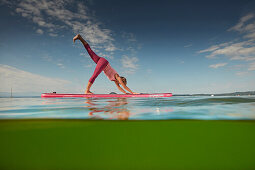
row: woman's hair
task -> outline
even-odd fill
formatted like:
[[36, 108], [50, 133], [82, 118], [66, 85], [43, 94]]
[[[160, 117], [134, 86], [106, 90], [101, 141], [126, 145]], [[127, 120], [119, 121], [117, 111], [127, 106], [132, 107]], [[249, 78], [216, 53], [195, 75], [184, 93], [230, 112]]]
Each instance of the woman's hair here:
[[127, 82], [127, 81], [125, 77], [120, 76], [121, 79], [126, 86]]

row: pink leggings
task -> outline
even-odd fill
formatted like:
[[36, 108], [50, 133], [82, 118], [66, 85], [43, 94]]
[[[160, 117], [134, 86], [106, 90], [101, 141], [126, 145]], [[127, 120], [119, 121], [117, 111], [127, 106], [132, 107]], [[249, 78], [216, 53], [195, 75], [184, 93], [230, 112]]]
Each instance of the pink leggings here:
[[88, 53], [94, 62], [97, 64], [93, 74], [91, 78], [90, 77], [89, 82], [91, 82], [93, 84], [98, 75], [102, 72], [107, 65], [108, 63], [108, 61], [104, 58], [97, 56], [91, 49], [89, 45], [90, 44], [86, 44], [84, 45]]

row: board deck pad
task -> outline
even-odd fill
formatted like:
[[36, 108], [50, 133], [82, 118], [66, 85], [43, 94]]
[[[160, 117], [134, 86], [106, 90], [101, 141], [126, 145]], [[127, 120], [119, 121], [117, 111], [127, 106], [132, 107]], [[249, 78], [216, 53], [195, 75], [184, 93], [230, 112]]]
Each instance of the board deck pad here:
[[43, 98], [65, 98], [67, 97], [72, 98], [76, 98], [78, 97], [83, 98], [81, 97], [88, 98], [114, 98], [125, 97], [123, 98], [132, 97], [130, 98], [136, 97], [153, 98], [168, 97], [172, 97], [172, 93], [158, 93], [144, 94], [146, 93], [140, 94], [70, 94], [52, 93], [42, 93], [41, 96]]

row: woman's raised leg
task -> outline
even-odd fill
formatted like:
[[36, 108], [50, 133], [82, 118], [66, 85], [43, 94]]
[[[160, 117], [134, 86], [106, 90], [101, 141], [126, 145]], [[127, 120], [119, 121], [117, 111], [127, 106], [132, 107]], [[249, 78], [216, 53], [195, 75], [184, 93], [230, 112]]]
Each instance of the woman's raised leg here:
[[73, 43], [74, 42], [78, 39], [81, 41], [88, 53], [94, 62], [97, 64], [97, 63], [100, 58], [100, 57], [96, 55], [92, 49], [91, 49], [89, 45], [80, 35], [81, 34], [77, 34], [73, 39]]

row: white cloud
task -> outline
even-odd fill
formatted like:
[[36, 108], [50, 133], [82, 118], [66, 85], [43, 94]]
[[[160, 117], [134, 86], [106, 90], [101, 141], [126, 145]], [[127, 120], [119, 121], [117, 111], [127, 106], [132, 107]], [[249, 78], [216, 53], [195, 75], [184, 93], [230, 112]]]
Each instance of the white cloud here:
[[226, 63], [217, 63], [219, 64], [215, 64], [208, 66], [211, 68], [218, 69], [216, 68], [222, 67], [228, 64]]
[[248, 74], [248, 72], [237, 72], [236, 75], [239, 76], [243, 76]]
[[246, 15], [241, 18], [237, 24], [229, 29], [227, 30], [230, 31], [236, 31], [242, 33], [244, 38], [248, 38], [254, 40], [255, 40], [255, 13], [250, 13]]
[[57, 63], [57, 64], [60, 68], [64, 69], [66, 67], [61, 63]]
[[251, 63], [250, 62], [248, 69], [250, 71], [254, 71], [255, 69], [255, 62]]
[[138, 58], [136, 57], [129, 57], [125, 55], [124, 55], [121, 60], [122, 65], [125, 70], [125, 73], [130, 74], [132, 74], [138, 69], [139, 65], [137, 64], [138, 60]]
[[240, 32], [244, 30], [245, 28], [245, 23], [249, 20], [253, 18], [254, 18], [254, 13], [250, 13], [246, 15], [241, 18], [240, 19], [238, 23], [234, 26], [227, 30], [230, 31], [234, 31], [232, 30], [236, 31], [240, 31]]
[[[229, 41], [231, 42], [222, 43], [217, 45], [213, 45], [210, 47], [204, 50], [201, 50], [197, 52], [199, 53], [212, 52], [219, 49], [219, 48], [228, 46], [228, 45], [233, 43], [235, 41]], [[209, 56], [208, 58], [210, 58]], [[213, 58], [212, 56], [211, 58]]]
[[189, 45], [185, 45], [184, 48], [187, 48], [192, 46], [192, 44], [187, 44]]
[[48, 92], [56, 91], [59, 92], [70, 92], [74, 91], [75, 87], [70, 81], [60, 79], [56, 78], [52, 78], [39, 75], [25, 71], [6, 65], [0, 64], [0, 92], [9, 92], [11, 87], [13, 90], [13, 92], [39, 92], [37, 93]]
[[[235, 31], [239, 32], [242, 37], [241, 38], [238, 43], [236, 39], [232, 41], [227, 42], [220, 44], [213, 45], [210, 47], [206, 49], [198, 51], [198, 53], [208, 53], [205, 57], [209, 59], [213, 59], [217, 58], [219, 59], [222, 57], [227, 57], [228, 60], [229, 58], [229, 62], [234, 61], [232, 60], [242, 61], [246, 63], [246, 67], [248, 71], [252, 71], [255, 70], [254, 62], [255, 60], [255, 13], [250, 13], [246, 15], [242, 17], [241, 17], [238, 23], [232, 27], [227, 30], [230, 31]], [[218, 64], [214, 64], [209, 66], [209, 67], [214, 68], [222, 67], [222, 65], [220, 65], [225, 63], [220, 63]], [[237, 75], [245, 75], [244, 72], [238, 72]]]
[[197, 51], [199, 52], [197, 53], [211, 52], [216, 50], [219, 49], [219, 45], [214, 45], [204, 50]]
[[105, 51], [111, 52], [116, 50], [117, 48], [111, 43], [109, 44], [105, 47]]
[[244, 38], [247, 38], [255, 40], [255, 32], [251, 32], [251, 33], [245, 35]]
[[45, 33], [44, 32], [42, 29], [38, 29], [37, 28], [36, 33], [41, 34]]
[[129, 57], [125, 55], [122, 57], [122, 64], [124, 68], [126, 68], [137, 69], [138, 65], [136, 64], [138, 60], [138, 58], [134, 57]]
[[52, 37], [55, 37], [59, 35], [54, 33], [50, 33], [48, 34]]
[[[223, 55], [229, 57], [230, 60], [244, 60], [246, 61], [255, 60], [255, 47], [253, 42], [249, 41], [242, 41], [244, 42], [234, 43], [228, 43], [228, 44], [224, 46], [216, 45], [213, 46], [208, 49], [199, 51], [199, 53], [207, 52], [211, 52], [210, 54], [205, 57], [210, 58], [216, 58], [216, 56]], [[209, 50], [210, 49], [212, 50]]]
[[80, 56], [83, 56], [87, 58], [91, 58], [90, 57], [87, 53], [83, 52], [85, 53], [80, 53]]
[[[117, 48], [114, 42], [113, 33], [110, 29], [105, 28], [102, 22], [98, 21], [93, 12], [88, 9], [85, 2], [80, 2], [72, 0], [24, 0], [15, 2], [10, 0], [9, 1], [5, 0], [5, 4], [10, 3], [15, 12], [33, 23], [37, 26], [35, 31], [39, 34], [46, 34], [52, 37], [60, 36], [60, 31], [71, 30], [75, 34], [79, 33], [89, 42], [94, 51], [100, 53], [102, 57], [106, 57], [113, 60], [114, 51], [121, 49]], [[141, 47], [135, 44], [137, 39], [133, 33], [123, 33], [122, 37], [124, 40], [124, 42], [130, 43], [137, 48], [133, 47], [125, 50], [125, 53], [127, 53], [126, 51], [130, 51], [132, 57], [136, 55], [136, 50]], [[128, 47], [131, 45], [127, 45], [124, 47]], [[97, 51], [98, 48], [101, 51]], [[112, 55], [108, 55], [109, 52]], [[136, 69], [132, 69], [133, 72]]]
[[[106, 44], [105, 49], [107, 51], [113, 51], [117, 49], [112, 42], [115, 41], [111, 35], [111, 30], [107, 29], [103, 29], [100, 22], [95, 20], [97, 19], [92, 15], [90, 15], [90, 11], [88, 9], [83, 3], [71, 0], [24, 0], [17, 2], [19, 3], [5, 0], [3, 3], [8, 4], [12, 4], [13, 8], [15, 8], [15, 12], [19, 14], [23, 17], [28, 19], [34, 23], [40, 28], [35, 31], [39, 34], [43, 32], [48, 32], [49, 35], [54, 37], [59, 35], [56, 33], [63, 29], [71, 29], [75, 34], [79, 33], [85, 37], [90, 43], [95, 44]], [[69, 6], [74, 6], [75, 11], [71, 10]]]

